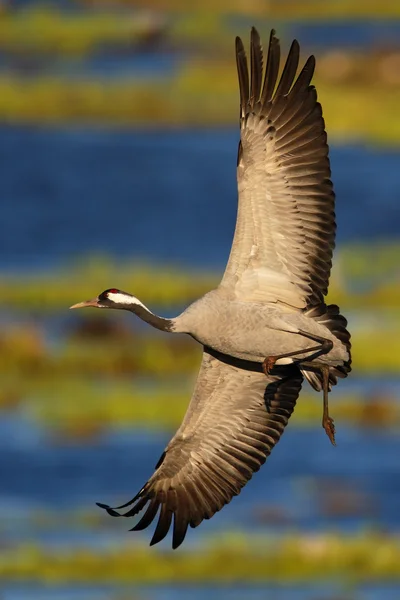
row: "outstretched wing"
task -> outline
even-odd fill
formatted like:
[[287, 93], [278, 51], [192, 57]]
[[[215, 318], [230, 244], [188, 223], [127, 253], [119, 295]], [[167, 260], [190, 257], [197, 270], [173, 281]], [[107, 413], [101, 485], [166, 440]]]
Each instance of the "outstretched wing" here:
[[[113, 516], [133, 517], [147, 505], [146, 511], [133, 530], [142, 530], [150, 524], [161, 509], [151, 545], [161, 541], [169, 531], [173, 517], [173, 548], [177, 548], [184, 540], [188, 526], [196, 527], [205, 519], [209, 519], [235, 496], [264, 462], [281, 436], [295, 405], [302, 383], [302, 375], [296, 367], [285, 370], [286, 377], [266, 377], [260, 370], [260, 365], [242, 362], [249, 370], [234, 366], [241, 362], [221, 355], [217, 358], [205, 352], [192, 399], [182, 424], [162, 455], [152, 476], [136, 496], [121, 508], [131, 507], [123, 516], [106, 505], [100, 504]], [[227, 364], [218, 358], [227, 359]]]
[[239, 198], [236, 228], [229, 261], [221, 285], [237, 298], [244, 301], [281, 302], [300, 308], [320, 303], [327, 292], [336, 230], [333, 191], [324, 121], [315, 88], [310, 84], [314, 71], [315, 59], [310, 55], [296, 80], [299, 57], [299, 43], [295, 40], [292, 44], [278, 84], [278, 73], [280, 66], [280, 45], [274, 31], [271, 32], [265, 74], [263, 67], [263, 52], [257, 31], [253, 28], [251, 34], [250, 78], [245, 51], [241, 40], [236, 38], [236, 53], [240, 92], [240, 116], [241, 138], [239, 146], [237, 171]]

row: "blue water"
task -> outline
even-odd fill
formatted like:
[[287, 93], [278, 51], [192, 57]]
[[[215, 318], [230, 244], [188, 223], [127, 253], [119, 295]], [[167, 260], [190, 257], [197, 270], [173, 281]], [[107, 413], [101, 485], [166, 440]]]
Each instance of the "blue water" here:
[[[349, 535], [370, 528], [400, 533], [400, 481], [399, 474], [400, 436], [394, 432], [378, 430], [363, 431], [346, 427], [338, 422], [337, 448], [332, 448], [320, 426], [299, 430], [289, 425], [282, 439], [267, 462], [236, 498], [210, 521], [204, 521], [197, 530], [189, 530], [184, 548], [188, 549], [231, 530], [270, 537], [295, 531], [310, 532], [336, 531]], [[104, 515], [102, 522], [95, 527], [70, 520], [71, 511], [84, 509], [89, 515], [101, 511], [94, 504], [98, 500], [118, 504], [133, 496], [153, 471], [155, 463], [171, 435], [167, 432], [157, 434], [131, 430], [109, 432], [93, 444], [59, 443], [21, 416], [4, 419], [0, 439], [2, 491], [0, 495], [0, 526], [3, 546], [7, 547], [33, 540], [49, 551], [70, 552], [85, 547], [97, 552], [104, 548], [139, 541], [149, 543], [151, 532], [134, 533], [126, 531], [132, 526], [132, 521], [116, 520]], [[393, 600], [398, 598], [399, 587], [374, 584], [359, 587], [348, 597], [349, 583], [338, 581], [312, 586], [308, 584], [284, 587], [190, 587], [127, 588], [123, 585], [97, 588], [74, 583], [46, 588], [38, 584], [29, 586], [8, 582], [1, 585], [2, 599], [6, 600], [120, 598], [126, 592], [157, 600], [173, 600], [190, 596], [196, 599], [210, 598], [262, 600], [268, 594], [280, 600], [331, 600], [335, 590], [338, 598], [362, 600]], [[356, 499], [352, 510], [339, 515], [327, 510], [326, 499], [329, 490], [349, 492]], [[34, 517], [38, 510], [52, 519], [47, 526], [40, 525]], [[161, 544], [161, 549], [168, 550], [170, 542], [169, 536]]]
[[[0, 268], [34, 268], [57, 265], [62, 261], [77, 260], [84, 254], [96, 252], [113, 255], [118, 258], [144, 258], [153, 261], [222, 269], [228, 257], [236, 216], [236, 160], [238, 130], [172, 131], [119, 131], [103, 129], [82, 129], [71, 127], [59, 129], [17, 128], [0, 129], [0, 196], [2, 200], [2, 217], [0, 221]], [[330, 153], [337, 200], [338, 243], [361, 240], [365, 241], [394, 238], [399, 236], [398, 206], [400, 201], [400, 150], [375, 149], [359, 145], [333, 146]]]
[[[104, 129], [9, 127], [0, 128], [0, 270], [30, 272], [78, 260], [86, 254], [100, 253], [131, 261], [143, 258], [149, 261], [222, 269], [228, 256], [236, 215], [235, 170], [238, 130], [168, 131], [120, 131]], [[49, 548], [100, 547], [138, 539], [148, 543], [151, 533], [126, 533], [132, 523], [104, 516], [100, 526], [92, 527], [67, 521], [68, 511], [81, 510], [97, 514], [96, 500], [116, 505], [130, 499], [146, 481], [173, 432], [109, 430], [89, 444], [56, 439], [34, 422], [22, 403], [17, 412], [0, 414], [0, 527], [2, 543], [12, 545], [32, 540]], [[230, 530], [270, 534], [295, 531], [314, 532], [333, 530], [348, 534], [370, 527], [396, 532], [400, 531], [400, 437], [395, 429], [354, 429], [337, 421], [337, 448], [332, 448], [318, 422], [311, 429], [299, 429], [291, 424], [264, 467], [232, 503], [197, 530], [189, 530], [185, 547], [189, 548]], [[331, 152], [333, 176], [337, 195], [338, 245], [352, 241], [375, 241], [399, 237], [400, 151], [333, 144]], [[347, 596], [338, 583], [326, 587], [178, 588], [135, 589], [140, 597], [168, 600], [184, 598], [235, 598], [293, 600], [331, 600], [335, 592], [348, 600], [391, 600], [399, 597], [398, 586], [363, 586]], [[0, 587], [3, 600], [78, 599], [124, 597], [130, 590], [75, 586], [38, 588], [8, 583]], [[368, 397], [376, 390], [387, 395], [399, 396], [399, 381], [396, 377], [383, 382], [373, 375], [361, 381], [354, 377], [340, 387], [340, 393], [356, 391]], [[57, 315], [45, 322], [46, 334], [55, 341], [65, 335], [72, 315]], [[336, 514], [325, 503], [332, 487], [350, 498], [348, 509]], [[53, 516], [53, 527], [40, 527], [33, 517], [38, 510]], [[2, 325], [19, 316], [11, 311], [1, 315]], [[169, 538], [161, 546], [169, 549]]]
[[[265, 507], [280, 507], [286, 524], [278, 523], [279, 530], [295, 526], [310, 531], [322, 531], [331, 525], [349, 533], [363, 526], [374, 523], [390, 531], [400, 530], [400, 486], [399, 471], [400, 437], [397, 432], [353, 429], [338, 422], [337, 449], [331, 446], [322, 429], [318, 426], [309, 429], [288, 427], [283, 439], [263, 468], [233, 501], [230, 505], [195, 531], [190, 530], [185, 544], [197, 543], [203, 536], [215, 535], [226, 530], [267, 531], [275, 526], [269, 521], [263, 525], [257, 515]], [[26, 510], [41, 507], [55, 512], [93, 506], [93, 511], [101, 510], [93, 505], [98, 501], [118, 505], [132, 498], [152, 473], [155, 465], [172, 433], [155, 434], [150, 432], [110, 432], [94, 444], [73, 442], [59, 445], [35, 428], [34, 424], [25, 422], [26, 436], [21, 436], [21, 419], [8, 419], [5, 424], [9, 439], [18, 434], [22, 442], [9, 444], [6, 437], [1, 445], [0, 479], [3, 483], [0, 506], [7, 509], [7, 520], [17, 519], [18, 523], [3, 531], [3, 539], [13, 540], [25, 535], [26, 525], [20, 514]], [[360, 509], [359, 514], [339, 516], [326, 514], [318, 486], [332, 486], [349, 490], [369, 499], [374, 508], [372, 513]], [[66, 542], [65, 535], [72, 536], [71, 526], [63, 527], [61, 518], [59, 527], [51, 532], [51, 536], [37, 537], [43, 542]], [[89, 544], [96, 543], [104, 533], [100, 530], [93, 534], [75, 532]], [[149, 531], [129, 536], [149, 540]], [[113, 526], [121, 532], [121, 524], [114, 521]], [[127, 522], [122, 525], [123, 530], [129, 529]], [[170, 539], [162, 543], [169, 548]]]
[[119, 594], [115, 597], [115, 590], [111, 587], [90, 587], [75, 589], [71, 587], [59, 589], [50, 586], [46, 589], [29, 586], [7, 586], [2, 588], [2, 600], [106, 600], [124, 598], [136, 598], [148, 600], [201, 600], [265, 600], [271, 598], [275, 600], [398, 600], [399, 592], [397, 587], [388, 585], [362, 587], [353, 592], [351, 588], [344, 588], [332, 581], [329, 585], [303, 586], [295, 588], [272, 586], [252, 586], [248, 587], [242, 585], [214, 587], [210, 586], [202, 587], [193, 587], [189, 586], [175, 587], [123, 587], [119, 590]]
[[[235, 172], [238, 130], [166, 131], [123, 131], [95, 128], [1, 127], [0, 132], [0, 270], [30, 272], [80, 260], [85, 254], [100, 253], [121, 259], [153, 261], [222, 270], [229, 253], [236, 213], [236, 191]], [[75, 510], [97, 515], [96, 501], [119, 504], [132, 497], [148, 478], [173, 431], [154, 432], [123, 429], [108, 430], [90, 443], [59, 439], [33, 421], [23, 402], [14, 413], [0, 412], [0, 528], [2, 549], [32, 541], [56, 552], [90, 547], [94, 550], [140, 540], [147, 544], [152, 532], [127, 533], [133, 523], [104, 516], [98, 525], [69, 518]], [[400, 437], [396, 428], [355, 429], [337, 421], [337, 448], [332, 448], [318, 422], [310, 429], [297, 429], [294, 419], [264, 467], [227, 507], [197, 529], [189, 531], [184, 545], [189, 549], [232, 530], [269, 536], [297, 531], [305, 533], [336, 531], [349, 535], [369, 528], [400, 533]], [[399, 238], [400, 150], [377, 149], [356, 144], [345, 146], [331, 145], [332, 172], [337, 196], [338, 243]], [[267, 598], [278, 600], [398, 600], [400, 593], [398, 584], [351, 586], [351, 582], [325, 581], [319, 585], [275, 586], [148, 587], [23, 584], [16, 582], [0, 582], [1, 600], [109, 600], [113, 598], [142, 598], [158, 600], [263, 600]], [[169, 77], [186, 57], [184, 48], [166, 52], [134, 50], [118, 56], [100, 48], [83, 60], [44, 57], [32, 63], [38, 71], [72, 78]], [[261, 32], [275, 25], [285, 42], [295, 35], [306, 50], [337, 48], [398, 47], [400, 24], [395, 20], [274, 24], [266, 21], [257, 23]], [[330, 398], [333, 416], [335, 395], [354, 392], [369, 398], [372, 394], [400, 397], [398, 377], [384, 381], [373, 375], [362, 380], [354, 376]], [[58, 315], [45, 321], [45, 335], [55, 343], [64, 335], [72, 316]], [[9, 56], [0, 55], [0, 69], [25, 68], [18, 58], [12, 65]], [[248, 18], [235, 16], [226, 18], [234, 36]], [[326, 500], [335, 493], [349, 502], [339, 512]], [[12, 310], [0, 315], [2, 327], [19, 318]], [[57, 0], [64, 10], [79, 9], [81, 4]], [[35, 3], [30, 0], [17, 0], [13, 9]], [[160, 546], [165, 552], [171, 543], [169, 537]], [[45, 513], [50, 520], [47, 524], [36, 517]]]
[[395, 19], [362, 19], [352, 20], [332, 19], [331, 21], [295, 23], [290, 28], [291, 35], [295, 35], [298, 39], [307, 43], [308, 47], [328, 49], [327, 48], [355, 49], [370, 48], [399, 48], [400, 22]]

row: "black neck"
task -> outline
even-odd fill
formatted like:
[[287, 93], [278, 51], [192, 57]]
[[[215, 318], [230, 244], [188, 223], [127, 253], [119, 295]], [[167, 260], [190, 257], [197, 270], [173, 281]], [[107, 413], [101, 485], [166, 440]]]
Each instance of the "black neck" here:
[[169, 332], [174, 331], [174, 320], [161, 317], [153, 313], [144, 307], [139, 305], [132, 305], [126, 308], [129, 310], [138, 316], [138, 317], [152, 326], [162, 331]]

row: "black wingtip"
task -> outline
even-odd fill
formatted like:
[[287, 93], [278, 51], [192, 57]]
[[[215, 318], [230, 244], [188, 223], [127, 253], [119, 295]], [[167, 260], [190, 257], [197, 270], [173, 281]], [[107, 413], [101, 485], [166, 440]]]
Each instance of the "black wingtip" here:
[[159, 540], [157, 540], [153, 538], [152, 539], [149, 544], [150, 547], [156, 544], [156, 542], [157, 544]]
[[100, 503], [97, 502], [96, 505], [101, 508], [105, 510], [110, 516], [116, 517], [120, 517], [121, 515], [112, 508], [106, 504]]
[[183, 542], [185, 538], [187, 531], [189, 523], [186, 518], [178, 520], [176, 514], [174, 516], [174, 526], [173, 530], [172, 549], [174, 550], [178, 548]]
[[238, 36], [236, 36], [235, 41], [235, 45], [236, 51], [237, 53], [241, 53], [244, 52], [244, 45], [242, 39]]
[[258, 32], [258, 31], [255, 26], [252, 26], [251, 31], [251, 40], [258, 41], [259, 43], [260, 39], [260, 36]]
[[276, 40], [279, 41], [276, 35], [276, 31], [275, 29], [271, 29], [270, 34], [270, 41], [269, 39], [270, 43], [271, 43], [274, 38]]
[[[259, 33], [256, 27], [253, 25], [251, 28], [251, 35], [255, 35], [259, 37]], [[270, 35], [271, 38], [276, 35], [276, 30], [271, 28]]]
[[314, 55], [310, 55], [307, 60], [302, 70], [302, 72], [299, 76], [300, 79], [300, 77], [303, 72], [305, 76], [307, 75], [308, 80], [309, 84], [314, 74], [316, 64], [316, 60]]
[[[288, 55], [288, 58], [294, 56], [300, 57], [300, 45], [297, 39], [294, 39], [291, 44]], [[298, 57], [297, 59], [297, 64], [298, 62]]]

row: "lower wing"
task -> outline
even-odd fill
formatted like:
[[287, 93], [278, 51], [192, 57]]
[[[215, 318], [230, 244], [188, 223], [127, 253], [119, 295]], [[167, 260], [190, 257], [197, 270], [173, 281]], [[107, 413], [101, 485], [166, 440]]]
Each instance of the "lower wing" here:
[[100, 504], [112, 516], [134, 516], [147, 506], [145, 513], [133, 530], [142, 530], [151, 524], [160, 509], [157, 526], [151, 541], [152, 545], [162, 540], [169, 530], [174, 517], [172, 548], [177, 548], [184, 540], [188, 526], [196, 527], [205, 519], [209, 519], [235, 496], [265, 461], [280, 438], [295, 406], [303, 378], [297, 367], [285, 368], [283, 377], [266, 377], [259, 366], [219, 355], [212, 355], [205, 351], [193, 395], [182, 425], [166, 448], [157, 465], [154, 473], [135, 497], [118, 509], [130, 507], [128, 511], [122, 515], [108, 505]]

